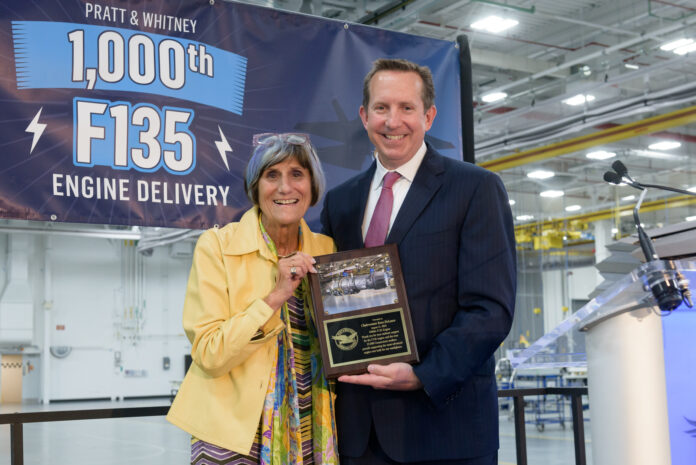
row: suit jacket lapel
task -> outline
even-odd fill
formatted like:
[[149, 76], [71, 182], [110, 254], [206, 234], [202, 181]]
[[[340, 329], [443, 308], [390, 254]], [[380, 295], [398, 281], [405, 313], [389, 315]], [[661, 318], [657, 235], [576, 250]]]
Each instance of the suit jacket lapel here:
[[368, 170], [367, 170], [355, 179], [355, 185], [347, 191], [357, 193], [356, 199], [353, 203], [348, 199], [349, 211], [347, 217], [356, 219], [355, 223], [350, 229], [348, 236], [349, 243], [348, 248], [351, 249], [364, 248], [364, 241], [362, 235], [362, 225], [364, 216], [370, 187], [374, 173], [376, 169], [376, 164], [374, 161]]
[[400, 209], [385, 243], [394, 243], [399, 244], [423, 210], [428, 204], [432, 198], [442, 185], [442, 180], [440, 175], [444, 170], [441, 157], [429, 147], [422, 162], [410, 187], [406, 197]]

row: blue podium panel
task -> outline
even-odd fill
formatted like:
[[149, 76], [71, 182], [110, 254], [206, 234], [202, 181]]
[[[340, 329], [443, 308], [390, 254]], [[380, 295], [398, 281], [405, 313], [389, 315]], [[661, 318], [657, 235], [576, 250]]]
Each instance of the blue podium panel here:
[[683, 305], [662, 320], [663, 330], [665, 369], [667, 390], [668, 412], [672, 465], [693, 465], [696, 461], [696, 310], [687, 308]]

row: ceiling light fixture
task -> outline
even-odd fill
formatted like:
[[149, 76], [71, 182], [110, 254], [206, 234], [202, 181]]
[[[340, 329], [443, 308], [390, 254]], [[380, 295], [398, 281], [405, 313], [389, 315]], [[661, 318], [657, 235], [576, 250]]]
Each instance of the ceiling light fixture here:
[[681, 161], [685, 160], [689, 157], [685, 155], [672, 154], [660, 151], [631, 149], [631, 153], [636, 156], [654, 159], [673, 161]]
[[513, 199], [509, 199], [509, 205], [511, 206], [516, 204], [516, 201]]
[[570, 205], [564, 208], [568, 212], [572, 212], [581, 210], [582, 207], [579, 205]]
[[534, 179], [547, 179], [555, 176], [555, 173], [550, 171], [542, 170], [535, 170], [537, 171], [528, 172], [527, 177]]
[[564, 191], [554, 190], [547, 190], [540, 193], [540, 196], [548, 198], [554, 198], [561, 197], [564, 195]]
[[693, 43], [680, 47], [672, 51], [674, 53], [681, 56], [692, 52], [696, 51], [696, 42], [693, 42]]
[[635, 199], [635, 195], [627, 195], [629, 196], [622, 197], [621, 200], [624, 201], [630, 201]]
[[576, 106], [591, 102], [595, 100], [594, 96], [590, 94], [578, 94], [570, 98], [563, 100], [563, 104], [564, 103], [570, 106]]
[[694, 186], [687, 189], [690, 192], [696, 192], [696, 186]]
[[660, 47], [661, 50], [666, 51], [673, 51], [682, 47], [687, 46], [695, 42], [690, 38], [683, 38], [665, 44]]
[[685, 220], [690, 222], [691, 221], [696, 221], [696, 216], [688, 216], [690, 217], [686, 217]]
[[532, 215], [518, 215], [520, 216], [516, 216], [516, 220], [519, 221], [526, 221], [534, 219], [534, 216]]
[[486, 94], [481, 97], [481, 100], [486, 103], [491, 103], [502, 100], [506, 98], [508, 94], [504, 92], [493, 92]]
[[662, 141], [655, 143], [652, 144], [647, 147], [651, 150], [669, 150], [680, 147], [681, 143], [674, 141]]
[[484, 30], [488, 32], [494, 33], [498, 33], [510, 28], [516, 26], [519, 22], [513, 19], [506, 19], [498, 17], [493, 15], [494, 16], [489, 16], [481, 20], [475, 22], [471, 24], [471, 28], [477, 30]]
[[601, 151], [594, 151], [586, 154], [586, 157], [590, 159], [601, 160], [603, 160], [611, 158], [616, 156], [616, 154], [617, 153], [600, 150]]
[[639, 66], [634, 64], [628, 63], [626, 63], [624, 64], [625, 68], [634, 70], [639, 69]]

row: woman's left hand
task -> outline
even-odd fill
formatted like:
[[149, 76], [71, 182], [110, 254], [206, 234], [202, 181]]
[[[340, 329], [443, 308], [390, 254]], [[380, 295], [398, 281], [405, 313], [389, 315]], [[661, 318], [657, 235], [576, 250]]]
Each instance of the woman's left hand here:
[[278, 276], [275, 288], [271, 292], [265, 299], [266, 303], [273, 308], [280, 308], [294, 292], [299, 285], [302, 279], [309, 273], [316, 273], [317, 271], [314, 266], [315, 260], [311, 255], [301, 252], [297, 252], [296, 254], [279, 260], [278, 265]]
[[278, 263], [279, 273], [279, 282], [284, 277], [294, 284], [293, 292], [298, 285], [302, 278], [306, 276], [309, 272], [316, 273], [316, 270], [314, 266], [315, 260], [311, 255], [301, 252], [296, 252], [290, 256], [280, 259]]

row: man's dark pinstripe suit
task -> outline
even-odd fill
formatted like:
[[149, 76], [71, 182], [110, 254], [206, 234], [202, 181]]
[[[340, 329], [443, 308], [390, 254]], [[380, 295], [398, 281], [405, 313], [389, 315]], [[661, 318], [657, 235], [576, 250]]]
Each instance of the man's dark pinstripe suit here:
[[[515, 298], [516, 268], [514, 232], [507, 195], [498, 176], [479, 167], [444, 157], [429, 147], [385, 243], [397, 243], [421, 362], [413, 369], [425, 388], [417, 391], [377, 390], [366, 386], [338, 383], [337, 420], [339, 452], [343, 456], [357, 457], [365, 451], [372, 423], [382, 449], [394, 460], [401, 462], [458, 459], [495, 453], [498, 447], [497, 402], [493, 355], [511, 328]], [[369, 169], [330, 191], [326, 196], [321, 219], [324, 233], [333, 236], [339, 251], [364, 247], [361, 229], [369, 188], [376, 167], [374, 163]]]

